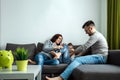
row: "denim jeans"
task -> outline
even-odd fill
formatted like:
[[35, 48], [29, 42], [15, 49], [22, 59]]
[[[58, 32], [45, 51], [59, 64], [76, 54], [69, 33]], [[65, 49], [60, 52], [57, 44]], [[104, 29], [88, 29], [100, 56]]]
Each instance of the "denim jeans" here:
[[59, 60], [61, 64], [62, 63], [70, 63], [71, 62], [69, 50], [67, 45], [65, 43], [62, 49], [60, 49], [61, 54], [62, 53]]
[[106, 61], [106, 57], [105, 57], [101, 55], [90, 55], [86, 56], [76, 57], [69, 65], [65, 70], [63, 73], [62, 72], [60, 76], [64, 79], [62, 80], [67, 80], [68, 78], [71, 74], [74, 69], [79, 66], [83, 64], [92, 64], [105, 63]]
[[[43, 66], [43, 64], [50, 65], [56, 65], [62, 63], [69, 63], [70, 61], [70, 57], [68, 47], [67, 45], [63, 45], [65, 46], [61, 49], [60, 50], [61, 54], [62, 53], [59, 59], [50, 59], [46, 54], [45, 56], [44, 52], [42, 52], [38, 53], [35, 57], [35, 62], [36, 60], [37, 64]], [[48, 54], [49, 54], [49, 53], [48, 52]]]
[[41, 51], [40, 53], [39, 53], [35, 56], [35, 60], [39, 66], [40, 65], [43, 66], [43, 64], [50, 65], [55, 65], [59, 64], [59, 61], [56, 59], [51, 59], [47, 56], [44, 54], [43, 55]]

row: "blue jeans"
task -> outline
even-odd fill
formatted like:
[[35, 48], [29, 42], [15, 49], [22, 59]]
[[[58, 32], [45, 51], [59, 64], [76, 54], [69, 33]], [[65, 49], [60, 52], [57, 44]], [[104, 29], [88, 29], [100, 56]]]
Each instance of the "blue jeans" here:
[[59, 64], [59, 61], [56, 59], [51, 59], [47, 56], [44, 54], [43, 55], [41, 51], [40, 53], [39, 53], [35, 56], [35, 60], [39, 66], [40, 65], [43, 66], [43, 64], [50, 65], [55, 65]]
[[83, 64], [92, 64], [105, 63], [106, 61], [106, 57], [104, 57], [101, 55], [90, 55], [86, 56], [76, 57], [69, 65], [65, 70], [63, 73], [62, 72], [60, 76], [64, 79], [62, 80], [67, 80], [68, 78], [71, 74], [74, 69], [79, 66]]
[[61, 54], [62, 53], [59, 60], [61, 64], [62, 63], [70, 63], [71, 62], [69, 50], [67, 45], [65, 43], [62, 49], [60, 49]]

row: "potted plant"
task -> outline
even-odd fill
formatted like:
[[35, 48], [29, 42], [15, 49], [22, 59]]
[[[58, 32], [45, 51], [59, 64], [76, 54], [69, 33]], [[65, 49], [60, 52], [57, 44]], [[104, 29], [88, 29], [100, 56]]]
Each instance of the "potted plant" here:
[[26, 71], [27, 70], [28, 58], [28, 50], [24, 48], [17, 48], [15, 51], [14, 55], [15, 55], [16, 62], [17, 68], [19, 71]]

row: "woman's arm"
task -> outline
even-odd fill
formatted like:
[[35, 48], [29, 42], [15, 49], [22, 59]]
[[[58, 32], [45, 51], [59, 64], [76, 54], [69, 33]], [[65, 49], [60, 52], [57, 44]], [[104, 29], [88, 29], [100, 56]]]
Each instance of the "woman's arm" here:
[[52, 51], [54, 48], [53, 49], [53, 44], [50, 40], [48, 40], [46, 41], [45, 42], [43, 47], [43, 51], [48, 52]]

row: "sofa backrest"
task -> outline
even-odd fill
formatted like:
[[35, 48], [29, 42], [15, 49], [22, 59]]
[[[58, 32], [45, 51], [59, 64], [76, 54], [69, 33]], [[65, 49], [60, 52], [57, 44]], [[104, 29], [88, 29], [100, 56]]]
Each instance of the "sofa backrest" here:
[[42, 51], [43, 50], [43, 46], [44, 44], [40, 42], [37, 43], [36, 53], [38, 53]]
[[13, 54], [14, 52], [16, 49], [16, 48], [20, 47], [21, 49], [23, 47], [28, 50], [29, 55], [29, 59], [35, 60], [34, 59], [34, 58], [36, 51], [36, 47], [35, 43], [27, 44], [17, 44], [11, 43], [7, 43], [6, 46], [6, 50], [11, 50]]

